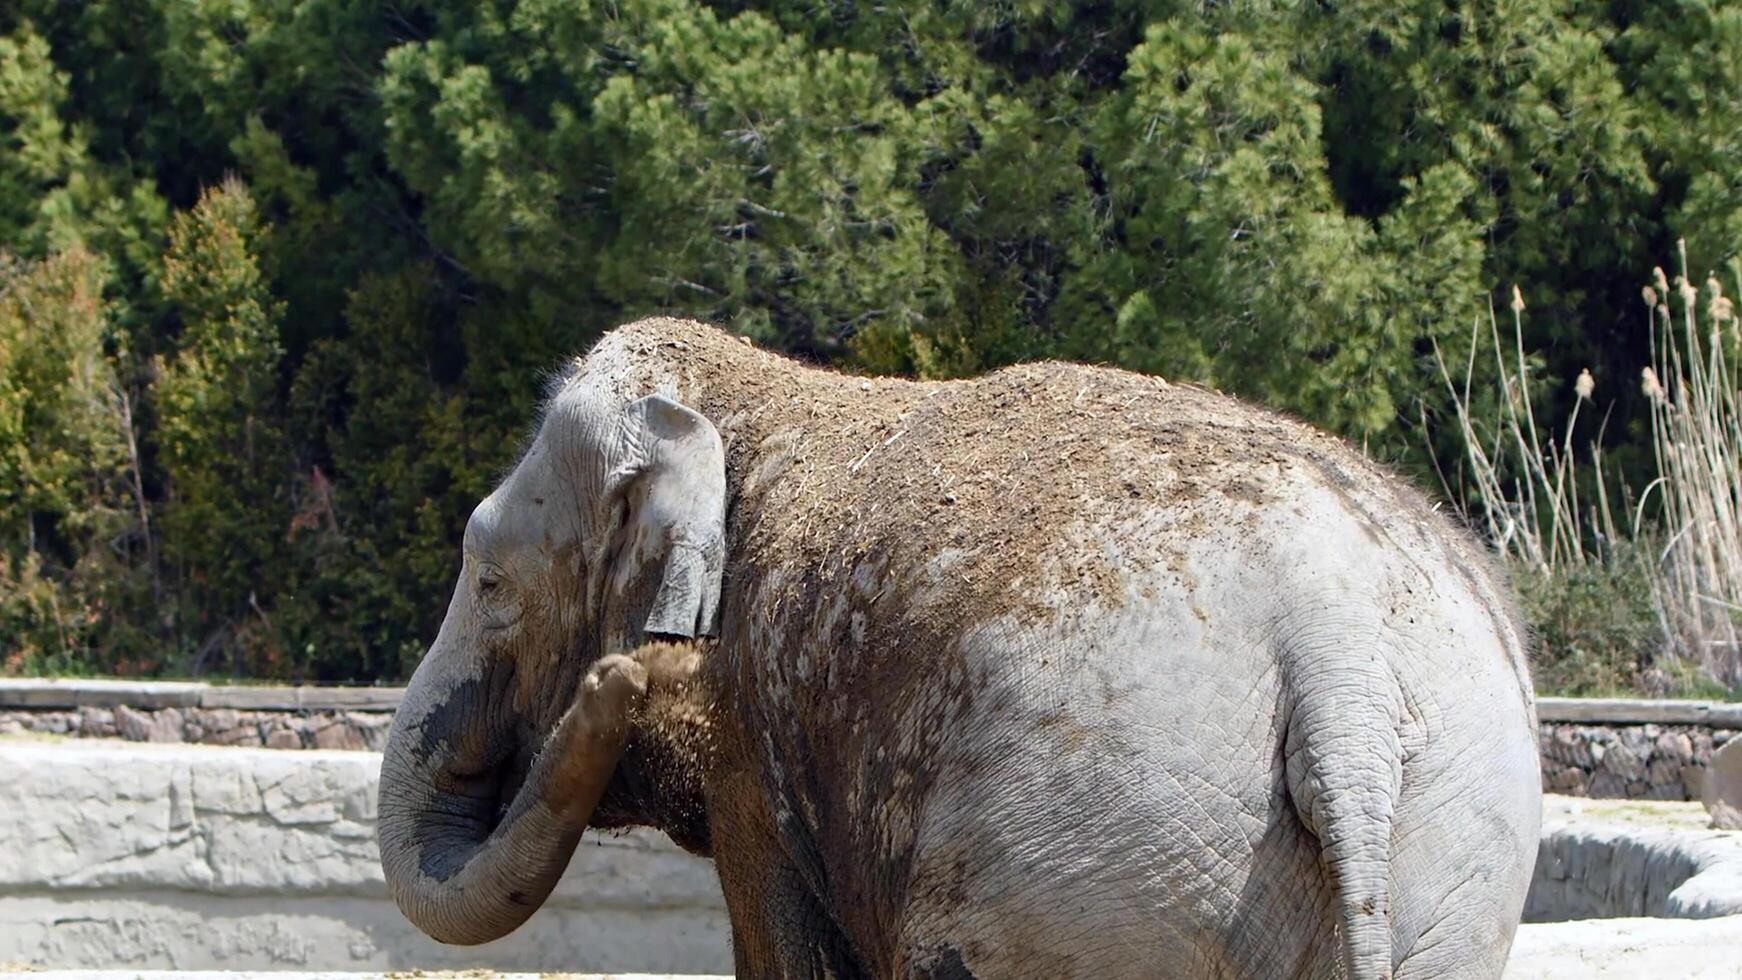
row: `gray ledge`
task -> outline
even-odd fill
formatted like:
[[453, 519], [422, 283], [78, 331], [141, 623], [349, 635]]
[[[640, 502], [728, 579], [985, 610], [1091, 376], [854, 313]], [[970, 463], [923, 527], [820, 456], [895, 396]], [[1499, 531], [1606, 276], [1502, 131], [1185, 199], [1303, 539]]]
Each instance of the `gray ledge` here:
[[[206, 683], [68, 679], [0, 679], [0, 708], [75, 709], [82, 707], [184, 708], [188, 707], [270, 711], [395, 711], [404, 691], [399, 687], [225, 686]], [[1742, 728], [1742, 704], [1691, 700], [1605, 699], [1542, 697], [1537, 702], [1541, 722], [1604, 725], [1662, 724], [1706, 726], [1716, 728]]]
[[0, 707], [67, 709], [88, 706], [93, 707], [176, 708], [200, 706], [202, 693], [210, 686], [195, 682], [142, 682], [111, 680], [17, 678], [0, 680]]
[[403, 688], [393, 687], [211, 687], [203, 693], [199, 706], [209, 708], [228, 708], [246, 710], [311, 710], [392, 711], [396, 709], [403, 695]]
[[27, 678], [0, 680], [0, 708], [59, 709], [132, 707], [138, 709], [187, 708], [220, 708], [267, 711], [394, 711], [403, 695], [402, 687], [216, 686], [200, 682], [176, 682]]
[[1691, 700], [1613, 699], [1541, 697], [1537, 703], [1539, 720], [1543, 722], [1563, 722], [1597, 724], [1674, 724], [1732, 728], [1742, 727], [1742, 704]]

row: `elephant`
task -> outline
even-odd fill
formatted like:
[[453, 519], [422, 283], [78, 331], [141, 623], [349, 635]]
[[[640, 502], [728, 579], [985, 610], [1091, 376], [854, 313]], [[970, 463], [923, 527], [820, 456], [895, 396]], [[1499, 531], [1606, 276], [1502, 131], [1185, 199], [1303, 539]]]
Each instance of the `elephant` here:
[[652, 826], [714, 863], [729, 914], [735, 970], [740, 977], [1499, 977], [1521, 914], [1542, 815], [1535, 709], [1523, 631], [1488, 549], [1379, 464], [1322, 430], [1208, 389], [1103, 367], [1041, 361], [951, 382], [859, 377], [787, 359], [710, 324], [653, 317], [613, 328], [555, 379], [522, 456], [466, 523], [459, 576], [438, 633], [408, 684], [382, 758], [377, 835], [388, 889], [412, 923], [444, 943], [484, 943], [516, 929], [547, 897], [586, 827]]

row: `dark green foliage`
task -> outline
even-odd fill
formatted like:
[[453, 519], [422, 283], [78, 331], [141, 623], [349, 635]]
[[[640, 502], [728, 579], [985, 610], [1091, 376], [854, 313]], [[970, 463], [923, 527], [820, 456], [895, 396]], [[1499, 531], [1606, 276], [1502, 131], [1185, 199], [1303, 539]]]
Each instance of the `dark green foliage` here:
[[[287, 535], [312, 566], [298, 569], [300, 602], [287, 613], [285, 630], [304, 670], [320, 678], [399, 676], [408, 673], [441, 619], [458, 560], [456, 542], [473, 505], [487, 493], [516, 450], [531, 402], [525, 389], [500, 390], [492, 379], [443, 378], [436, 366], [454, 354], [465, 353], [469, 373], [482, 376], [496, 366], [490, 334], [458, 336], [434, 327], [451, 320], [453, 303], [428, 265], [412, 264], [389, 276], [366, 279], [351, 296], [346, 312], [351, 336], [319, 341], [299, 372], [292, 395], [299, 439], [315, 458], [296, 485], [301, 503]], [[467, 390], [508, 410], [479, 407], [462, 391]], [[535, 382], [541, 369], [527, 368], [522, 383]], [[327, 472], [350, 477], [336, 483]]]
[[[1652, 600], [1648, 549], [1644, 546], [1624, 546], [1600, 561], [1564, 567], [1551, 576], [1520, 565], [1513, 569], [1520, 610], [1534, 634], [1533, 676], [1542, 692], [1570, 696], [1625, 696], [1665, 685], [1667, 678], [1651, 654], [1662, 647], [1661, 630]], [[1673, 693], [1662, 689], [1650, 693]]]
[[165, 488], [161, 526], [162, 556], [177, 585], [177, 628], [181, 635], [206, 637], [189, 665], [196, 674], [206, 667], [213, 648], [270, 656], [274, 640], [270, 615], [258, 596], [283, 558], [280, 545], [289, 524], [288, 482], [292, 471], [284, 434], [276, 371], [283, 354], [278, 337], [283, 305], [271, 297], [256, 260], [267, 231], [258, 222], [253, 200], [233, 178], [206, 193], [194, 208], [175, 217], [162, 265], [161, 287], [181, 326], [173, 354], [167, 357], [154, 387], [158, 422], [154, 434]]
[[1563, 567], [1550, 576], [1517, 563], [1511, 569], [1521, 612], [1533, 634], [1532, 676], [1540, 695], [1581, 697], [1633, 697], [1646, 696], [1735, 700], [1741, 692], [1728, 689], [1701, 671], [1695, 662], [1667, 657], [1661, 621], [1652, 599], [1652, 554], [1662, 543], [1650, 540], [1622, 543], [1604, 554], [1602, 560]]
[[[1, 289], [65, 308], [20, 312], [0, 374], [0, 653], [16, 668], [257, 673], [330, 680], [400, 677], [440, 619], [467, 511], [513, 454], [547, 373], [614, 323], [654, 310], [706, 317], [801, 356], [851, 368], [948, 377], [1042, 356], [1102, 361], [1212, 384], [1300, 414], [1414, 468], [1444, 407], [1432, 349], [1459, 363], [1474, 320], [1518, 282], [1531, 309], [1526, 345], [1551, 379], [1589, 368], [1615, 405], [1608, 459], [1649, 465], [1635, 383], [1649, 348], [1637, 290], [1655, 261], [1686, 235], [1695, 280], [1733, 260], [1742, 236], [1742, 11], [1730, 3], [1358, 0], [1333, 4], [1195, 4], [1092, 0], [854, 4], [536, 0], [184, 0], [19, 0], [0, 11], [0, 251], [11, 252]], [[40, 364], [102, 364], [76, 386]], [[1545, 633], [1579, 617], [1541, 605]], [[1565, 415], [1549, 391], [1545, 427]]]
[[107, 621], [149, 609], [149, 592], [135, 594], [148, 565], [149, 540], [137, 520], [141, 514], [130, 477], [137, 472], [128, 431], [131, 403], [102, 347], [108, 325], [100, 290], [104, 274], [99, 260], [76, 249], [39, 262], [23, 263], [0, 254], [0, 665], [5, 669], [76, 671], [113, 656], [115, 647], [128, 639], [125, 625]]

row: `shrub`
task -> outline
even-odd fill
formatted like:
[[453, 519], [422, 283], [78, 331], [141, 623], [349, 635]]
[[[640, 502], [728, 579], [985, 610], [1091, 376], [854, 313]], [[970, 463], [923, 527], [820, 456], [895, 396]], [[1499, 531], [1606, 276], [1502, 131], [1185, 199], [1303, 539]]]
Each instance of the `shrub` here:
[[1637, 693], [1648, 686], [1648, 673], [1658, 665], [1655, 653], [1663, 648], [1663, 635], [1652, 599], [1652, 564], [1648, 548], [1623, 541], [1600, 559], [1551, 571], [1514, 559], [1512, 577], [1522, 613], [1533, 635], [1533, 674], [1540, 692], [1574, 696], [1611, 696]]
[[141, 497], [136, 496], [137, 452], [131, 429], [131, 403], [103, 349], [110, 329], [101, 293], [104, 276], [101, 261], [86, 252], [74, 251], [44, 261], [25, 263], [0, 254], [0, 657], [6, 670], [90, 671], [110, 660], [107, 651], [124, 631], [109, 629], [108, 619], [130, 609], [149, 548]]
[[162, 551], [178, 585], [175, 628], [192, 657], [186, 668], [198, 674], [215, 649], [270, 660], [275, 655], [269, 609], [282, 568], [281, 542], [290, 521], [288, 486], [292, 472], [283, 435], [278, 385], [280, 304], [270, 294], [256, 258], [264, 232], [250, 194], [233, 179], [209, 190], [192, 210], [176, 216], [162, 271], [164, 291], [183, 324], [175, 353], [167, 360], [155, 389], [158, 412], [157, 443], [167, 489], [162, 525]]

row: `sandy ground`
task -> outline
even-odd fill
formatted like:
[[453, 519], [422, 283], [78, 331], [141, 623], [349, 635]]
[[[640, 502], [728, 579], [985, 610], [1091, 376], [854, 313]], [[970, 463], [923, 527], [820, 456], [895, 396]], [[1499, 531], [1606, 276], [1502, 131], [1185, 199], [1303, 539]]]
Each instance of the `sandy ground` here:
[[[1672, 977], [1693, 980], [1734, 980], [1742, 976], [1742, 916], [1705, 920], [1635, 919], [1590, 920], [1521, 926], [1504, 980], [1665, 980]], [[503, 980], [534, 980], [538, 977], [573, 980], [680, 980], [649, 975], [549, 974], [493, 974], [482, 970], [462, 973], [411, 972], [389, 973], [188, 972], [154, 971], [72, 971], [6, 972], [0, 968], [0, 980], [266, 980], [317, 978], [321, 980], [404, 980], [408, 978], [453, 978]]]
[[1610, 978], [1616, 980], [1666, 980], [1670, 978], [1733, 979], [1742, 977], [1742, 915], [1716, 919], [1605, 919], [1521, 925], [1504, 980], [1580, 980], [1584, 978]]
[[1586, 821], [1702, 831], [1708, 829], [1709, 817], [1700, 803], [1635, 800], [1599, 800], [1550, 794], [1545, 794], [1543, 815], [1545, 825], [1577, 821]]

